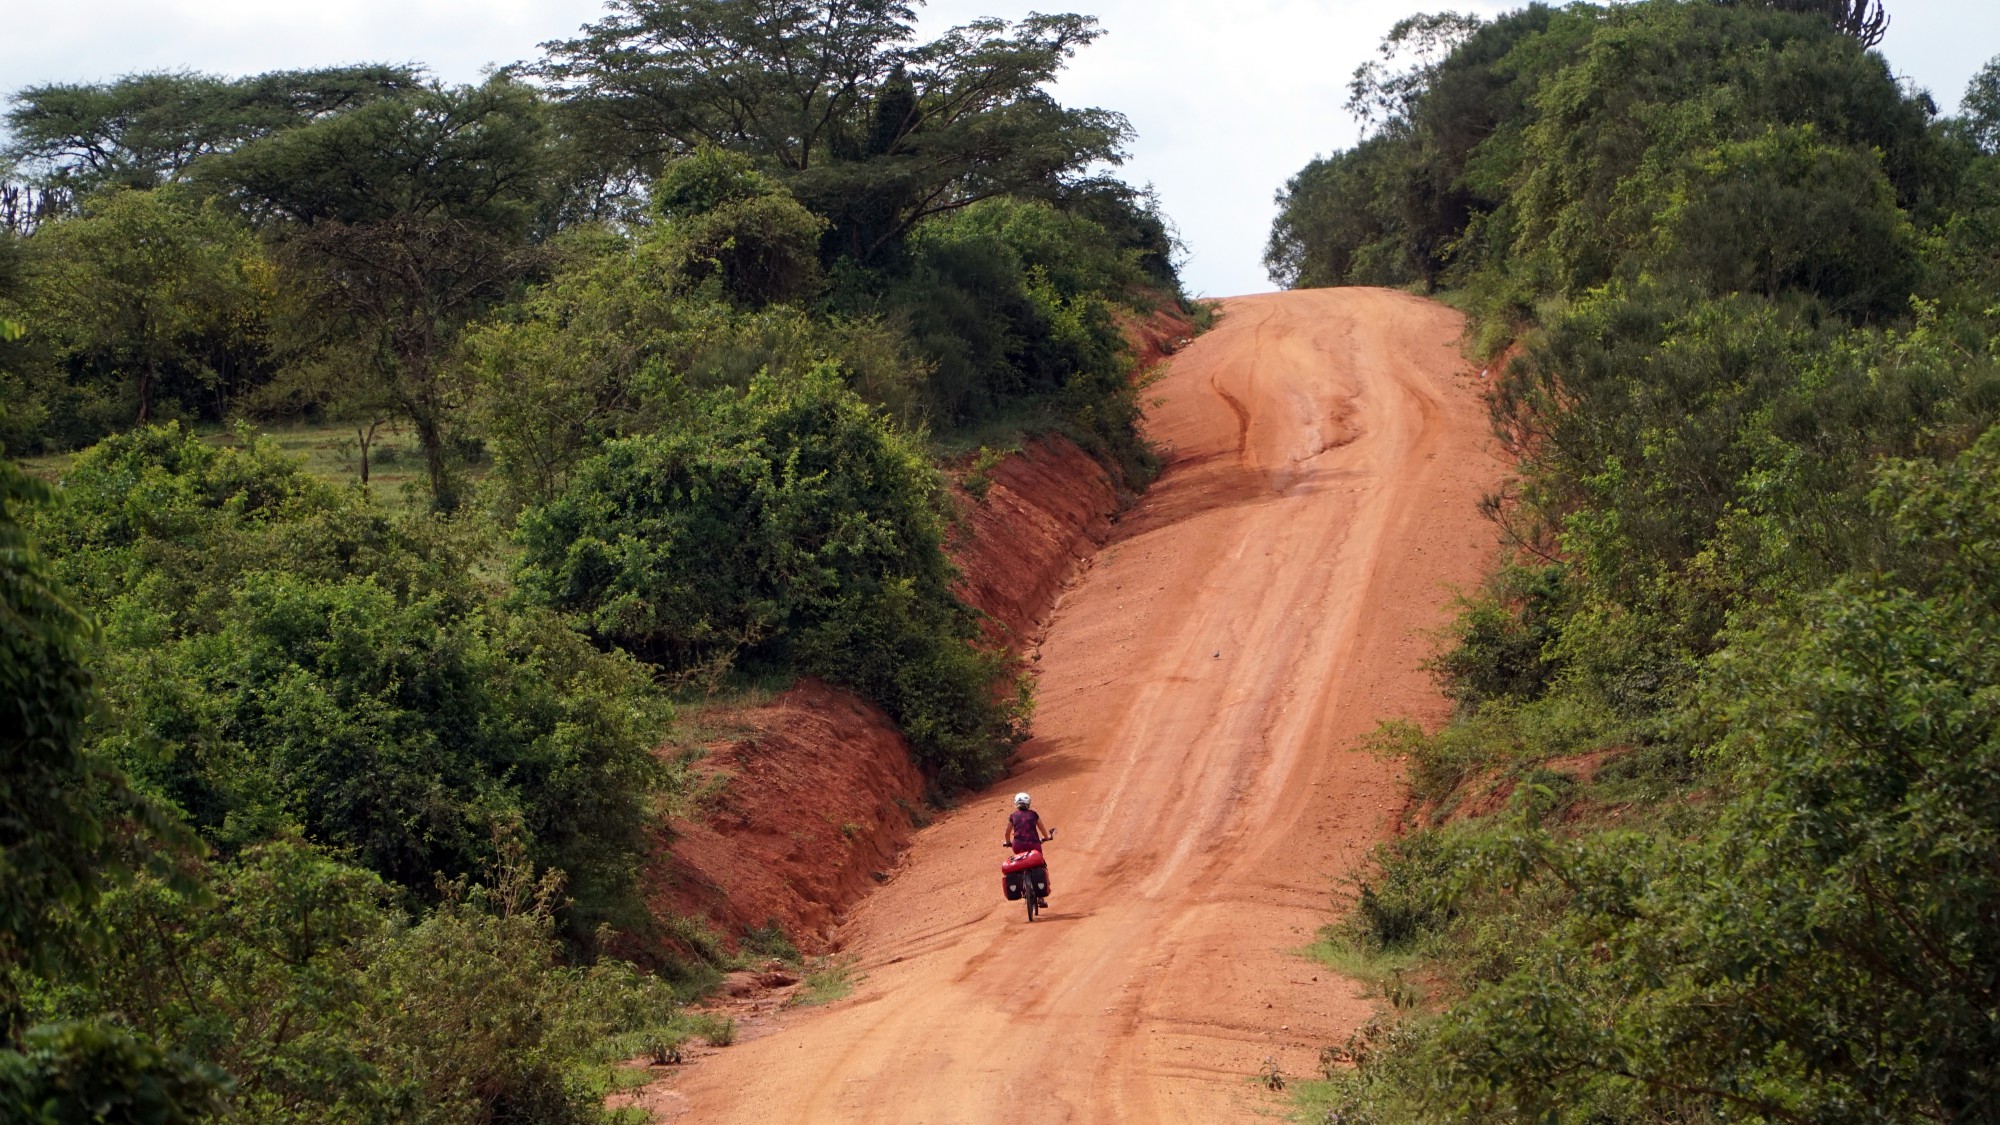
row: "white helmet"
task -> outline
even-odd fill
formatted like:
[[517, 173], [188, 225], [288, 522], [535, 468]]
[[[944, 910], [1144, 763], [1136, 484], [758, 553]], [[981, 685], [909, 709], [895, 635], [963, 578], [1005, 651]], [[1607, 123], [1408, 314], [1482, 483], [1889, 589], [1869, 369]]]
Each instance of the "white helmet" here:
[[1014, 804], [1019, 808], [1026, 808], [1030, 806], [1031, 802], [1030, 794], [1024, 791], [1016, 794], [1014, 798]]

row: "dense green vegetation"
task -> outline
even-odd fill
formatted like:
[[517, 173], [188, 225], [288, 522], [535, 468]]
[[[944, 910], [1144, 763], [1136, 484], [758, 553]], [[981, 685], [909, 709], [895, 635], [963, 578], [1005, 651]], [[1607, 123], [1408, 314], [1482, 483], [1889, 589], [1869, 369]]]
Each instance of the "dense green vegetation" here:
[[1354, 106], [1375, 128], [1357, 148], [1312, 163], [1284, 191], [1268, 261], [1286, 284], [1365, 282], [1437, 288], [1472, 311], [1486, 349], [1517, 341], [1493, 397], [1494, 420], [1519, 455], [1518, 485], [1489, 503], [1515, 557], [1466, 607], [1436, 668], [1461, 716], [1438, 734], [1385, 727], [1382, 750], [1407, 755], [1421, 809], [1407, 834], [1384, 848], [1328, 948], [1380, 983], [1390, 1008], [1351, 1043], [1331, 1045], [1312, 1103], [1330, 1121], [1458, 1120], [1607, 1122], [1987, 1120], [2000, 1093], [2000, 883], [2000, 668], [1994, 665], [2000, 536], [2000, 150], [1994, 134], [1999, 59], [1979, 74], [1955, 119], [1895, 81], [1850, 5], [1646, 2], [1609, 8], [1534, 6], [1492, 21], [1426, 16], [1396, 26], [1380, 63], [1357, 74]]
[[419, 896], [435, 896], [434, 880], [476, 874], [493, 863], [495, 840], [523, 831], [535, 862], [569, 872], [576, 919], [585, 934], [623, 898], [658, 769], [651, 755], [666, 711], [644, 669], [621, 653], [601, 653], [547, 609], [505, 607], [473, 577], [479, 531], [418, 516], [391, 519], [369, 505], [364, 494], [310, 478], [263, 442], [228, 449], [167, 426], [107, 438], [66, 467], [60, 503], [30, 517], [56, 577], [104, 627], [106, 644], [98, 668], [110, 706], [94, 737], [100, 752], [214, 843], [231, 848], [274, 837], [293, 826]]
[[976, 619], [952, 594], [935, 475], [910, 440], [841, 387], [835, 371], [825, 367], [788, 381], [759, 376], [744, 395], [725, 393], [693, 406], [659, 432], [613, 441], [581, 468], [562, 496], [523, 518], [521, 588], [532, 597], [578, 615], [595, 632], [674, 671], [695, 671], [720, 663], [747, 671], [798, 670], [848, 685], [880, 701], [908, 734], [918, 755], [952, 786], [995, 775], [1012, 745], [1016, 714], [994, 689], [1006, 672], [1000, 655], [975, 649]]
[[[1147, 197], [1106, 176], [1130, 131], [1117, 113], [1060, 106], [1046, 86], [1097, 30], [1084, 16], [982, 21], [921, 43], [908, 4], [620, 0], [580, 36], [473, 86], [446, 86], [409, 67], [362, 66], [228, 78], [174, 72], [18, 91], [8, 112], [7, 230], [0, 234], [0, 441], [48, 479], [0, 463], [0, 663], [9, 709], [0, 737], [0, 1116], [10, 1121], [597, 1121], [618, 1058], [729, 1030], [679, 1010], [728, 955], [698, 926], [646, 914], [635, 881], [662, 816], [696, 799], [686, 760], [671, 753], [675, 694], [817, 674], [878, 701], [900, 722], [940, 793], [1003, 769], [1028, 703], [1008, 659], [985, 648], [943, 548], [953, 513], [932, 440], [1007, 428], [1064, 431], [1141, 485], [1151, 470], [1118, 317], [1180, 300], [1169, 229]], [[272, 423], [351, 432], [341, 472], [314, 471], [256, 431]], [[423, 471], [401, 496], [384, 495], [370, 468], [413, 452]]]

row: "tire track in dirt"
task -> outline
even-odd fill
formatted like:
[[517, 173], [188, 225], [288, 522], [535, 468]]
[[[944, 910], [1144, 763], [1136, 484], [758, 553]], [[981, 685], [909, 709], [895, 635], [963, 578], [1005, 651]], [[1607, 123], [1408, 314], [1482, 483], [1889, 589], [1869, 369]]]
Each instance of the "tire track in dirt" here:
[[1221, 387], [1217, 376], [1211, 376], [1209, 383], [1210, 388], [1225, 404], [1236, 419], [1237, 435], [1235, 451], [1240, 456], [1247, 447], [1251, 418], [1247, 408], [1237, 398]]
[[[1222, 322], [1175, 358], [1148, 423], [1169, 467], [1058, 607], [1041, 650], [1037, 731], [1015, 776], [922, 832], [889, 883], [858, 906], [840, 937], [864, 977], [850, 999], [785, 1020], [691, 1068], [677, 1080], [689, 1121], [973, 1123], [1032, 1116], [1066, 1122], [1206, 1122], [1261, 1119], [1271, 1106], [1251, 1080], [1266, 1055], [1292, 1076], [1310, 1072], [1319, 1048], [1359, 1025], [1371, 1010], [1354, 986], [1295, 955], [1323, 919], [1336, 881], [1384, 833], [1401, 798], [1393, 769], [1353, 747], [1382, 718], [1442, 719], [1445, 708], [1419, 664], [1448, 611], [1449, 585], [1476, 582], [1495, 545], [1475, 503], [1502, 478], [1473, 375], [1456, 351], [1461, 318], [1446, 307], [1388, 290], [1294, 291], [1227, 301]], [[1053, 907], [1032, 925], [997, 892], [1006, 796], [1025, 787], [1061, 834], [1051, 849]]]

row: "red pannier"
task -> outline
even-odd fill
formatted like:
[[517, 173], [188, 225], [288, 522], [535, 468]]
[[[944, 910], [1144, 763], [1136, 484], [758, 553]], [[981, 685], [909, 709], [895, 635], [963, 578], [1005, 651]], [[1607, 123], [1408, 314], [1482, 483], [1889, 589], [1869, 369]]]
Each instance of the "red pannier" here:
[[1013, 854], [1011, 858], [1003, 863], [1002, 868], [1003, 873], [1010, 874], [1015, 872], [1045, 865], [1045, 860], [1040, 849], [1033, 849], [1026, 852]]
[[[1037, 848], [1024, 853], [1016, 853], [1002, 864], [1003, 893], [1009, 901], [1018, 900], [1021, 895], [1020, 884], [1032, 878], [1043, 894], [1047, 893], [1046, 865], [1042, 852]], [[1012, 877], [1017, 873], [1039, 869], [1045, 869], [1040, 876], [1024, 876], [1018, 880]]]

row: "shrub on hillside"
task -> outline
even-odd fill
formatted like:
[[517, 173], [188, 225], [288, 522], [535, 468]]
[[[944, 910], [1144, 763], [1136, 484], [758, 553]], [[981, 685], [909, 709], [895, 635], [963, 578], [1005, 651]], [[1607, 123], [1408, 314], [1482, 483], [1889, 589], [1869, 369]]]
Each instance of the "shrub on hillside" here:
[[647, 673], [630, 658], [601, 652], [544, 611], [504, 611], [476, 583], [456, 531], [424, 519], [391, 521], [359, 494], [314, 481], [266, 442], [224, 449], [170, 426], [110, 438], [71, 465], [58, 503], [36, 517], [61, 571], [107, 624], [105, 671], [111, 710], [99, 746], [143, 787], [173, 802], [209, 840], [232, 850], [297, 828], [422, 897], [433, 893], [435, 877], [483, 871], [496, 827], [519, 824], [537, 861], [571, 872], [576, 903], [568, 919], [578, 937], [624, 905], [659, 769], [650, 751], [665, 716]]
[[[1975, 1118], [2000, 1095], [2000, 1039], [1990, 1014], [1999, 1000], [2000, 835], [2000, 649], [2000, 427], [1950, 464], [1894, 463], [1881, 472], [1877, 503], [1901, 561], [1887, 574], [1853, 576], [1737, 632], [1706, 674], [1694, 712], [1728, 796], [1716, 816], [1687, 838], [1620, 833], [1568, 839], [1529, 820], [1487, 837], [1485, 858], [1447, 874], [1400, 857], [1432, 855], [1441, 842], [1403, 842], [1383, 884], [1400, 903], [1428, 903], [1474, 884], [1560, 901], [1561, 913], [1463, 998], [1346, 1083], [1358, 1109], [1378, 1098], [1413, 1098], [1419, 1111], [1566, 1122], [1711, 1118], [1856, 1122]], [[1380, 891], [1366, 918], [1389, 917]], [[1386, 939], [1409, 932], [1377, 922]]]
[[1915, 230], [1900, 208], [1877, 153], [1828, 142], [1811, 124], [1770, 130], [1761, 136], [1696, 153], [1689, 159], [1682, 186], [1658, 216], [1662, 272], [1690, 278], [1712, 293], [1758, 293], [1773, 297], [1788, 291], [1810, 293], [1840, 314], [1866, 319], [1903, 313], [1918, 279]]
[[1142, 483], [1156, 466], [1137, 432], [1138, 407], [1128, 346], [1114, 316], [1114, 297], [1135, 293], [1146, 281], [1137, 251], [1118, 246], [1100, 226], [1044, 204], [993, 200], [924, 223], [913, 233], [903, 274], [889, 286], [882, 302], [893, 320], [906, 326], [915, 350], [931, 362], [923, 397], [945, 428], [971, 425], [1014, 409], [1038, 408], [1098, 456], [1122, 467], [1133, 482]]
[[1388, 260], [1450, 285], [1486, 319], [1482, 345], [1523, 336], [1494, 393], [1495, 422], [1520, 456], [1520, 486], [1492, 503], [1529, 568], [1510, 570], [1469, 603], [1437, 668], [1465, 709], [1443, 732], [1393, 728], [1381, 742], [1404, 753], [1434, 822], [1382, 851], [1347, 933], [1363, 950], [1414, 949], [1443, 1004], [1381, 1021], [1331, 1054], [1338, 1120], [1894, 1121], [1977, 1117], [1994, 1103], [1995, 817], [1994, 529], [2000, 446], [2000, 350], [1991, 298], [1996, 229], [1993, 157], [1980, 153], [1977, 88], [1960, 122], [1934, 122], [1935, 107], [1819, 12], [1655, 1], [1507, 15], [1394, 81], [1401, 97], [1377, 137], [1300, 174], [1273, 235], [1273, 270], [1352, 272]]
[[1266, 262], [1284, 284], [1475, 284], [1494, 293], [1578, 296], [1613, 278], [1636, 279], [1670, 211], [1686, 218], [1677, 238], [1718, 294], [1742, 284], [1820, 286], [1862, 309], [1893, 312], [1910, 279], [1908, 234], [1898, 229], [1897, 207], [1927, 219], [1952, 191], [1953, 167], [1928, 124], [1927, 100], [1900, 90], [1882, 59], [1817, 16], [1754, 5], [1657, 2], [1554, 10], [1536, 3], [1473, 30], [1443, 58], [1407, 73], [1377, 132], [1353, 148], [1310, 163], [1281, 193]]
[[1003, 663], [973, 647], [974, 616], [950, 591], [954, 573], [944, 553], [941, 481], [914, 444], [822, 367], [796, 378], [760, 377], [744, 395], [722, 392], [659, 433], [612, 441], [581, 467], [560, 499], [524, 514], [520, 535], [525, 554], [519, 580], [528, 597], [579, 616], [595, 634], [676, 672], [737, 667], [805, 671], [854, 688], [883, 704], [907, 731], [921, 759], [950, 784], [980, 782], [998, 770], [1014, 732]]
[[609, 960], [584, 969], [568, 964], [556, 917], [562, 888], [559, 874], [533, 875], [518, 848], [506, 845], [488, 883], [449, 883], [440, 906], [416, 920], [394, 908], [395, 890], [375, 876], [295, 838], [252, 847], [202, 872], [203, 893], [192, 894], [147, 877], [107, 898], [104, 916], [110, 935], [91, 982], [50, 989], [41, 999], [51, 1015], [113, 1014], [129, 1026], [235, 1078], [228, 1118], [276, 1125], [405, 1121], [452, 1125], [520, 1119], [557, 1125], [605, 1122], [598, 1076], [617, 1037], [663, 1032], [676, 1021], [676, 999], [665, 984]]
[[725, 387], [741, 389], [760, 371], [797, 375], [823, 362], [838, 363], [844, 379], [864, 398], [909, 423], [922, 414], [923, 366], [902, 334], [876, 318], [835, 318], [780, 303], [745, 309], [706, 287], [683, 293], [687, 229], [670, 224], [629, 239], [599, 232], [571, 239], [564, 265], [554, 276], [469, 333], [466, 342], [477, 387], [476, 412], [493, 452], [498, 506], [510, 516], [527, 506], [549, 502], [568, 484], [574, 468], [610, 439], [653, 431], [680, 410], [687, 394]]
[[1103, 294], [1114, 286], [1134, 284], [1140, 278], [1132, 255], [1117, 250], [1096, 226], [1043, 205], [995, 200], [926, 222], [911, 236], [909, 275], [891, 291], [889, 302], [906, 321], [917, 346], [937, 364], [927, 388], [944, 421], [956, 424], [989, 414], [1008, 401], [1056, 394], [1073, 380], [1105, 369], [1124, 374], [1123, 344]]

